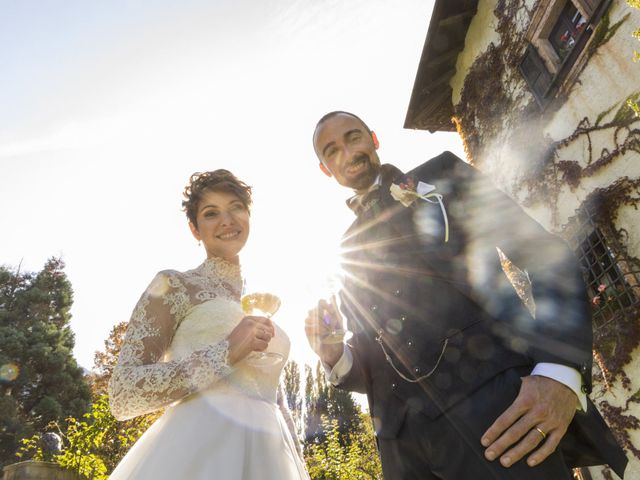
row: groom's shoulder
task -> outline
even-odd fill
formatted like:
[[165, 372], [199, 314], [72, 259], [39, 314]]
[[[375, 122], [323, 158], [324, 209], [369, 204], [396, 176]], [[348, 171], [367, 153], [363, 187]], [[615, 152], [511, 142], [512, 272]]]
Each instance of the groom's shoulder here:
[[449, 151], [445, 151], [440, 154], [428, 160], [412, 169], [408, 174], [420, 177], [424, 176], [433, 177], [453, 172], [462, 174], [463, 173], [468, 173], [472, 170], [474, 170], [472, 166], [456, 155]]

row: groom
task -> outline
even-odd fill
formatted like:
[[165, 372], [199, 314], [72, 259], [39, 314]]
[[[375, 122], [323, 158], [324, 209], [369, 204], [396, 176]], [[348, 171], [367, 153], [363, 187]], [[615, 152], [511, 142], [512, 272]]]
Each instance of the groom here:
[[[322, 171], [356, 194], [347, 201], [357, 218], [344, 235], [342, 247], [345, 282], [340, 295], [342, 316], [334, 305], [321, 301], [306, 319], [306, 332], [312, 346], [330, 373], [329, 380], [338, 387], [367, 394], [386, 479], [541, 479], [572, 479], [571, 467], [608, 463], [622, 477], [627, 459], [586, 394], [591, 391], [592, 339], [590, 309], [580, 270], [573, 255], [562, 240], [548, 233], [478, 172], [448, 151], [417, 167], [406, 175], [391, 165], [380, 165], [377, 137], [360, 118], [348, 112], [331, 112], [319, 120], [312, 138]], [[531, 282], [530, 292], [516, 291], [504, 271], [501, 255], [526, 272]], [[347, 345], [322, 343], [322, 336], [341, 322], [343, 315], [353, 336]]]

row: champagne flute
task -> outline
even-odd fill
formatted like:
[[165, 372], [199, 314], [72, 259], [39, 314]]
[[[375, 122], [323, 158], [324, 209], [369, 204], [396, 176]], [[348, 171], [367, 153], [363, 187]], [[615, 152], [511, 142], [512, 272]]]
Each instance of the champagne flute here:
[[[243, 311], [246, 315], [263, 316], [270, 319], [278, 310], [281, 304], [279, 297], [273, 294], [264, 292], [256, 292], [247, 294], [241, 296], [241, 306]], [[259, 352], [255, 351], [246, 356], [247, 363], [254, 366], [268, 366], [275, 365], [283, 361], [284, 357], [280, 353], [267, 351]]]
[[[350, 337], [349, 332], [343, 328], [341, 321], [334, 323], [331, 313], [324, 309], [322, 313], [322, 320], [325, 327], [324, 332], [320, 336], [321, 343], [326, 344], [332, 344], [343, 343], [348, 336]], [[331, 298], [331, 304], [333, 305], [337, 315], [341, 318], [334, 295]]]
[[320, 341], [324, 344], [332, 344], [343, 343], [345, 339], [351, 337], [350, 332], [344, 329], [339, 307], [337, 302], [338, 294], [342, 284], [340, 277], [336, 273], [326, 276], [323, 287], [326, 294], [322, 296], [327, 299], [327, 303], [332, 305], [337, 318], [334, 322], [331, 312], [325, 309], [320, 313], [324, 327], [323, 331], [320, 335]]

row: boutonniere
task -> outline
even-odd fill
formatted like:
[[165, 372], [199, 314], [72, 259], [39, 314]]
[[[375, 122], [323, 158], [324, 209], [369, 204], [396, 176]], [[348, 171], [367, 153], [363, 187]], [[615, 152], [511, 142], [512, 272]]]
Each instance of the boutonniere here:
[[390, 187], [390, 193], [392, 197], [406, 207], [410, 206], [418, 199], [431, 203], [439, 203], [444, 218], [445, 228], [445, 242], [448, 242], [449, 235], [448, 220], [441, 193], [435, 192], [436, 186], [420, 181], [416, 184], [414, 178], [408, 177], [404, 181], [398, 184], [392, 183]]

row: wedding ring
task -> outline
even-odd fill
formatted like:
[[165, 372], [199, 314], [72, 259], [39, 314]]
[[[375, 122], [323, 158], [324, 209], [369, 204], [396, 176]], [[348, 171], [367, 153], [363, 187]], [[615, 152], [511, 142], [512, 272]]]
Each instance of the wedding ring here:
[[543, 430], [538, 427], [534, 427], [537, 431], [542, 437], [542, 441], [544, 441], [545, 440], [547, 435]]

